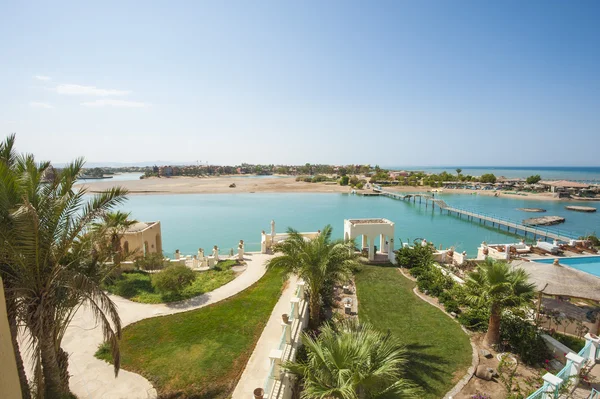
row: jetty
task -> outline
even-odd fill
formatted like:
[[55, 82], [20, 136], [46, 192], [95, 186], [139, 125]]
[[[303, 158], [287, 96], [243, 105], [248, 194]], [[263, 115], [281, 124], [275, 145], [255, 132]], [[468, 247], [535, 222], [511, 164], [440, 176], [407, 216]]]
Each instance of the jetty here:
[[573, 239], [577, 239], [578, 235], [558, 229], [547, 229], [530, 225], [526, 225], [521, 222], [512, 220], [496, 215], [491, 215], [450, 206], [444, 201], [429, 194], [421, 193], [409, 193], [405, 194], [392, 192], [385, 190], [379, 185], [374, 184], [372, 187], [374, 192], [387, 197], [398, 200], [409, 201], [412, 199], [415, 204], [418, 198], [421, 205], [424, 199], [426, 208], [431, 204], [433, 210], [436, 204], [441, 213], [445, 210], [449, 215], [454, 214], [460, 218], [464, 217], [470, 221], [478, 221], [484, 225], [491, 224], [491, 226], [499, 229], [506, 228], [507, 232], [517, 234], [521, 232], [526, 236], [531, 233], [534, 240], [538, 238], [546, 240], [550, 239], [568, 242]]
[[598, 209], [594, 207], [580, 206], [565, 206], [565, 209], [580, 212], [585, 212], [590, 213], [598, 211], [596, 210]]

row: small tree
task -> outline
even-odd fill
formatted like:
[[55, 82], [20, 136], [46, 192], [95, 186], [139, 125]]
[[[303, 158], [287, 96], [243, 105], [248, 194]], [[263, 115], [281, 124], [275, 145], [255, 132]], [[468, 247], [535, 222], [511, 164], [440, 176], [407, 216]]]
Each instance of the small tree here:
[[152, 277], [152, 285], [159, 291], [165, 293], [178, 294], [186, 287], [190, 285], [196, 279], [196, 274], [189, 268], [183, 265], [171, 265]]
[[462, 169], [458, 168], [457, 168], [456, 171], [458, 177], [461, 173], [462, 171]]
[[480, 178], [480, 182], [485, 183], [496, 183], [496, 176], [493, 174], [483, 174]]
[[340, 180], [340, 185], [343, 186], [347, 186], [349, 182], [349, 178], [346, 174], [346, 176], [342, 176]]
[[527, 176], [526, 183], [529, 184], [535, 184], [542, 180], [540, 175], [533, 175], [528, 177]]

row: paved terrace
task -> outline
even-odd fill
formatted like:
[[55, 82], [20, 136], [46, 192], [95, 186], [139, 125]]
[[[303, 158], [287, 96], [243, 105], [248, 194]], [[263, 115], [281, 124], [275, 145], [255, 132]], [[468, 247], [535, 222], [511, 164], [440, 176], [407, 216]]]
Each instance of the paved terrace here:
[[[76, 314], [65, 334], [62, 344], [63, 349], [69, 354], [70, 389], [79, 398], [108, 399], [153, 399], [157, 397], [157, 392], [147, 379], [138, 374], [121, 369], [118, 375], [115, 379], [113, 366], [101, 360], [95, 358], [94, 354], [103, 340], [102, 332], [91, 314], [87, 309], [82, 307]], [[143, 304], [135, 302], [116, 296], [111, 295], [111, 299], [117, 304], [123, 327], [143, 319], [189, 311], [213, 304], [241, 292], [259, 280], [265, 273], [265, 263], [272, 255], [253, 253], [245, 253], [244, 257], [247, 263], [247, 269], [239, 276], [230, 282], [208, 293], [180, 302], [168, 304]], [[31, 359], [25, 356], [26, 369], [31, 370]]]

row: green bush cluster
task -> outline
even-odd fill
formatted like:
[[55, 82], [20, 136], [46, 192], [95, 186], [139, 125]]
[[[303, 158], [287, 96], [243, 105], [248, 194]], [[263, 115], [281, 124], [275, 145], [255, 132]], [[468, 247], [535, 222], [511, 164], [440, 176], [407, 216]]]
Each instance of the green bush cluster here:
[[550, 335], [555, 339], [571, 349], [572, 350], [577, 353], [585, 346], [586, 342], [584, 339], [579, 338], [572, 336], [566, 335], [556, 332], [552, 332]]
[[196, 277], [195, 273], [189, 268], [183, 265], [173, 265], [166, 268], [152, 277], [152, 284], [157, 291], [164, 293], [179, 294], [183, 289], [192, 284]]
[[340, 185], [343, 186], [347, 186], [349, 183], [350, 178], [347, 176], [342, 176], [340, 179]]
[[396, 258], [397, 264], [401, 267], [408, 269], [430, 266], [433, 262], [433, 256], [431, 247], [427, 246], [416, 245], [413, 247], [403, 247], [396, 251]]
[[549, 350], [541, 336], [543, 331], [538, 327], [523, 318], [508, 312], [505, 312], [501, 320], [501, 339], [508, 347], [510, 351], [520, 356], [521, 360], [528, 365], [532, 365], [544, 362], [551, 357]]
[[165, 261], [162, 253], [147, 253], [143, 258], [139, 258], [135, 260], [135, 265], [136, 269], [141, 270], [147, 271], [162, 270], [167, 266], [169, 262]]

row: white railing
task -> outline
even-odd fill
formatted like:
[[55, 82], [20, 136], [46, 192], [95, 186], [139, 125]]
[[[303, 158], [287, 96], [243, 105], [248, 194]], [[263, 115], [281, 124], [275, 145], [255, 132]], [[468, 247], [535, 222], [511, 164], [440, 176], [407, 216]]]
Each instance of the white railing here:
[[[271, 357], [270, 362], [269, 372], [265, 379], [263, 386], [263, 398], [268, 399], [272, 399], [281, 396], [282, 392], [274, 393], [275, 383], [282, 380], [281, 363], [286, 354], [290, 354], [292, 347], [299, 345], [300, 333], [304, 328], [306, 323], [307, 310], [307, 306], [304, 300], [304, 282], [299, 282], [292, 297], [288, 322], [283, 327], [279, 342], [272, 354], [276, 354], [276, 357]], [[293, 356], [288, 356], [285, 360], [291, 361], [295, 360], [295, 355]], [[298, 333], [295, 337], [293, 333], [295, 329]]]

